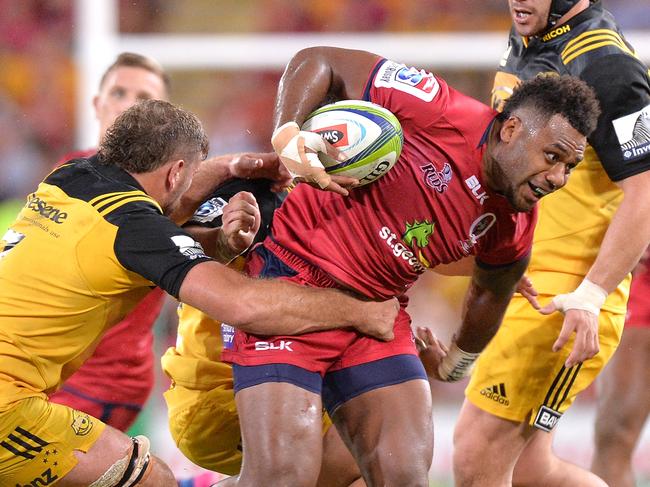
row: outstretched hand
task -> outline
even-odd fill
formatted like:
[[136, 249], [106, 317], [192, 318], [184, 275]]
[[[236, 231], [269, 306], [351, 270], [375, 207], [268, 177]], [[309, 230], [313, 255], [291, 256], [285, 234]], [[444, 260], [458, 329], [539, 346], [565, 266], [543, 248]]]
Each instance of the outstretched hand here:
[[440, 364], [449, 351], [447, 347], [435, 336], [430, 328], [421, 326], [416, 329], [415, 338], [416, 346], [419, 357], [423, 364], [429, 380], [434, 380], [443, 381], [438, 371]]
[[525, 275], [523, 275], [518, 282], [516, 288], [516, 292], [520, 294], [527, 299], [532, 306], [537, 310], [540, 310], [541, 307], [537, 299], [538, 293], [529, 277]]
[[558, 337], [551, 348], [555, 352], [560, 351], [569, 340], [575, 332], [575, 340], [571, 351], [565, 362], [565, 367], [571, 367], [596, 355], [599, 351], [598, 326], [598, 316], [592, 312], [581, 309], [568, 309], [564, 310], [558, 305], [555, 300], [539, 310], [541, 314], [548, 315], [557, 311], [564, 312], [565, 315], [562, 328]]

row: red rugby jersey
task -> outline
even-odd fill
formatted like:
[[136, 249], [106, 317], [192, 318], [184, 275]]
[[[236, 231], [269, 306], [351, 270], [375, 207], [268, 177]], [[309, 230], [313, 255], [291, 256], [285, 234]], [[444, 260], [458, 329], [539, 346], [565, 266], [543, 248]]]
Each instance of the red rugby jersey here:
[[365, 99], [391, 110], [400, 120], [404, 134], [404, 144], [401, 156], [393, 168], [379, 180], [351, 191], [348, 197], [315, 189], [305, 184], [298, 185], [275, 214], [272, 230], [273, 237], [282, 246], [320, 268], [342, 283], [370, 297], [381, 298], [403, 294], [424, 270], [472, 255], [485, 264], [496, 265], [509, 264], [522, 258], [530, 252], [537, 210], [527, 213], [516, 212], [505, 198], [487, 189], [482, 172], [482, 158], [485, 148], [484, 137], [496, 114], [491, 108], [452, 89], [441, 79], [428, 72], [383, 59], [375, 67], [366, 86]]

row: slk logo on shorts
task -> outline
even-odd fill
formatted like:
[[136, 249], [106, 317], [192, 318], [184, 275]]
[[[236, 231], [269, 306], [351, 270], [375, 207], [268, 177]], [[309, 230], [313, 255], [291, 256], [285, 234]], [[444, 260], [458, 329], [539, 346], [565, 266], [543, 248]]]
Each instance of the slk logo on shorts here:
[[281, 340], [277, 343], [261, 341], [255, 342], [255, 351], [280, 350], [284, 350], [294, 352], [290, 345], [294, 342], [290, 341]]
[[559, 420], [562, 414], [543, 405], [538, 412], [534, 422], [534, 426], [544, 431], [549, 432], [553, 429]]

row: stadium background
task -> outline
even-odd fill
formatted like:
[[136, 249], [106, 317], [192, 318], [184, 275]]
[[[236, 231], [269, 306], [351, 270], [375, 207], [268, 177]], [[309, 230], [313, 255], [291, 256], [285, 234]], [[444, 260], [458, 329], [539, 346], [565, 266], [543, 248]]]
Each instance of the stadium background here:
[[[172, 100], [199, 114], [211, 138], [211, 154], [270, 150], [271, 114], [277, 82], [285, 63], [296, 50], [311, 45], [335, 45], [365, 49], [433, 70], [457, 88], [486, 102], [495, 66], [505, 47], [509, 22], [505, 0], [0, 0], [0, 228], [2, 232], [25, 198], [59, 157], [71, 150], [95, 146], [98, 129], [91, 109], [91, 97], [96, 91], [100, 75], [119, 51], [130, 50], [156, 57], [172, 75]], [[413, 288], [410, 309], [416, 325], [432, 326], [440, 337], [448, 340], [457, 324], [464, 280], [431, 276], [425, 278]], [[440, 384], [434, 391], [435, 452], [431, 475], [432, 485], [451, 485], [451, 439], [453, 425], [462, 397], [463, 384]], [[181, 479], [202, 473], [175, 450], [167, 432], [165, 407], [160, 394], [168, 385], [158, 366], [157, 387], [133, 432], [149, 434], [155, 452], [169, 462]], [[594, 387], [585, 393], [559, 424], [556, 447], [562, 456], [585, 466], [590, 461], [595, 395]], [[650, 0], [604, 0], [604, 5], [613, 12], [646, 63], [650, 62]], [[169, 301], [156, 325], [156, 353], [160, 355], [175, 339], [175, 304]], [[647, 425], [635, 459], [640, 485], [650, 485], [650, 429]]]

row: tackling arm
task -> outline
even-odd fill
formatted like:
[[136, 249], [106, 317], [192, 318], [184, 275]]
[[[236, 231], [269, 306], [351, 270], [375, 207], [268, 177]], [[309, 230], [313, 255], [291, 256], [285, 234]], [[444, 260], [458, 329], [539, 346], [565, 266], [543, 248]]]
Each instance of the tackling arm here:
[[169, 217], [176, 223], [182, 225], [193, 215], [195, 211], [217, 187], [232, 178], [265, 178], [275, 182], [273, 189], [278, 190], [289, 185], [291, 179], [285, 168], [280, 163], [278, 157], [275, 153], [245, 153], [241, 154], [232, 154], [212, 157], [203, 162], [194, 177], [191, 186], [182, 196], [181, 203]]
[[355, 327], [361, 332], [385, 340], [393, 339], [393, 324], [399, 308], [396, 298], [383, 302], [363, 301], [339, 291], [328, 289], [319, 289], [296, 285], [282, 280], [254, 279], [212, 261], [195, 265], [188, 273], [180, 288], [179, 300], [199, 309], [218, 321], [230, 324], [246, 332], [261, 335], [293, 335], [336, 328]]

